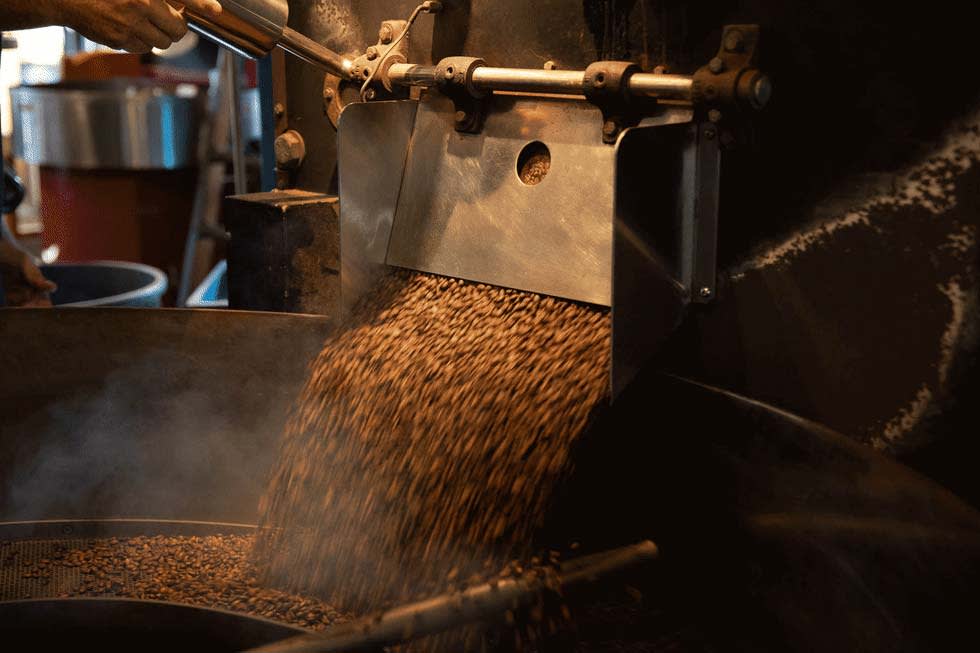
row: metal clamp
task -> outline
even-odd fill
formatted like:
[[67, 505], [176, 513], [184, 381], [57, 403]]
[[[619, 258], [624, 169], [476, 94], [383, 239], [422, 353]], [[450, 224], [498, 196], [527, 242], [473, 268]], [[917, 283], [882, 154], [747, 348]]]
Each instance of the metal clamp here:
[[483, 59], [468, 57], [450, 57], [440, 61], [436, 67], [436, 78], [439, 90], [453, 101], [455, 108], [455, 129], [460, 132], [469, 133], [476, 133], [481, 130], [486, 118], [488, 102], [492, 95], [491, 91], [481, 90], [473, 84], [473, 75], [475, 70], [487, 64]]
[[708, 64], [697, 71], [693, 77], [692, 100], [701, 117], [717, 122], [722, 119], [721, 108], [736, 106], [752, 110], [760, 110], [767, 104], [771, 96], [772, 88], [769, 78], [756, 68], [757, 49], [760, 33], [758, 25], [729, 25], [724, 28], [721, 45], [717, 54]]
[[636, 63], [617, 61], [604, 61], [591, 64], [585, 71], [584, 80], [584, 91], [587, 99], [603, 112], [602, 138], [604, 143], [613, 144], [623, 129], [637, 125], [648, 108], [657, 101], [651, 98], [636, 97], [630, 91], [629, 80], [632, 75], [640, 71], [640, 67]]

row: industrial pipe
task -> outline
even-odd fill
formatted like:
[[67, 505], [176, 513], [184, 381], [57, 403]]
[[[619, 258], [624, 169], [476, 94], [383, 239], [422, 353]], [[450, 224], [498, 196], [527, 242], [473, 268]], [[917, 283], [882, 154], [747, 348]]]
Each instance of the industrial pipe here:
[[[475, 89], [483, 90], [554, 94], [585, 95], [585, 71], [569, 71], [534, 69], [517, 69], [482, 66], [473, 70], [471, 83]], [[692, 97], [693, 80], [690, 76], [644, 73], [637, 73], [629, 77], [629, 91], [634, 95], [651, 96], [665, 99], [691, 101]], [[431, 87], [439, 83], [436, 67], [410, 64], [393, 64], [388, 71], [388, 78], [392, 84]]]
[[223, 10], [218, 17], [204, 16], [185, 6], [184, 12], [190, 28], [202, 36], [247, 58], [259, 58], [268, 55], [276, 46], [343, 79], [350, 79], [351, 62], [287, 26], [289, 11], [287, 0], [219, 0]]

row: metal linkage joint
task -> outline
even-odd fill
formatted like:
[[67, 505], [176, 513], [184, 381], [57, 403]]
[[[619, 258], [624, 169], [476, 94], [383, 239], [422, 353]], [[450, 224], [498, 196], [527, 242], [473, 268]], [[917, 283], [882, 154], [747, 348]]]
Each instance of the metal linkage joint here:
[[637, 97], [631, 94], [629, 87], [629, 78], [641, 69], [633, 62], [603, 61], [594, 63], [586, 69], [584, 79], [584, 90], [587, 99], [601, 110], [603, 115], [602, 137], [604, 143], [613, 144], [624, 129], [637, 125], [643, 116], [656, 101], [650, 98]]
[[695, 73], [692, 92], [692, 99], [700, 118], [719, 123], [723, 116], [731, 114], [733, 109], [754, 111], [762, 109], [770, 99], [772, 88], [769, 78], [756, 67], [757, 50], [760, 34], [759, 25], [728, 25], [723, 28], [722, 40], [718, 53], [710, 62]]
[[449, 57], [439, 62], [436, 68], [436, 78], [440, 91], [453, 101], [456, 109], [455, 116], [455, 131], [467, 133], [477, 133], [481, 130], [486, 119], [488, 104], [492, 95], [490, 91], [479, 90], [473, 83], [473, 74], [476, 69], [486, 65], [483, 59], [468, 57]]

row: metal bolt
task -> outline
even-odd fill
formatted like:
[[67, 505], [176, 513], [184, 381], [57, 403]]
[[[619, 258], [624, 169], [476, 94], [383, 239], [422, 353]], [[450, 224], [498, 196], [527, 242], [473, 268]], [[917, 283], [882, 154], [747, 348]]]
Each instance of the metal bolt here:
[[753, 85], [753, 92], [756, 106], [760, 108], [765, 107], [771, 98], [772, 94], [772, 84], [770, 78], [762, 74], [755, 82]]
[[709, 121], [713, 123], [717, 123], [721, 121], [723, 116], [721, 111], [717, 109], [711, 109], [708, 113], [708, 117]]
[[455, 123], [460, 124], [467, 122], [469, 118], [469, 114], [467, 112], [460, 110], [455, 113]]
[[725, 49], [729, 52], [740, 52], [744, 49], [745, 41], [743, 34], [737, 30], [732, 30], [725, 36], [724, 45]]
[[393, 40], [394, 36], [393, 30], [390, 24], [384, 23], [381, 28], [379, 34], [379, 38], [382, 44], [389, 44]]
[[609, 120], [604, 123], [602, 130], [603, 135], [606, 137], [611, 137], [618, 133], [619, 129], [615, 121]]
[[724, 61], [716, 56], [710, 61], [708, 66], [710, 71], [714, 74], [719, 74], [724, 71], [725, 67]]
[[365, 99], [365, 100], [370, 101], [374, 100], [376, 98], [377, 94], [375, 90], [376, 89], [367, 89], [364, 95]]
[[713, 295], [713, 290], [709, 287], [705, 286], [700, 289], [699, 293], [701, 298], [706, 299], [710, 299]]
[[668, 74], [669, 68], [665, 65], [657, 65], [653, 70], [653, 74]]
[[335, 96], [335, 92], [333, 88], [328, 88], [324, 90], [324, 97], [327, 101], [332, 100]]
[[277, 119], [282, 117], [285, 113], [285, 106], [281, 103], [276, 103], [273, 109], [274, 115]]
[[715, 138], [716, 134], [715, 130], [713, 129], [707, 129], [704, 133], [705, 137], [709, 140], [713, 140]]
[[378, 49], [374, 46], [370, 46], [366, 51], [366, 58], [370, 61], [375, 60], [379, 55]]
[[544, 70], [557, 70], [558, 66], [556, 62], [551, 60], [545, 62], [543, 66]]
[[351, 70], [351, 74], [354, 79], [358, 78], [361, 74], [361, 70], [360, 66], [355, 65]]
[[303, 137], [296, 130], [288, 130], [277, 137], [274, 143], [274, 148], [276, 160], [278, 167], [285, 170], [293, 170], [299, 167], [305, 157], [305, 143]]

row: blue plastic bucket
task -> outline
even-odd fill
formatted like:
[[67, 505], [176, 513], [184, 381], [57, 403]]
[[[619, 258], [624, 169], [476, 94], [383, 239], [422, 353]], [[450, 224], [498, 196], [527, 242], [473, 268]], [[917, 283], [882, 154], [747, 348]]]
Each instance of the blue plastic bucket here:
[[162, 298], [168, 287], [167, 277], [161, 270], [147, 265], [127, 262], [98, 261], [89, 263], [72, 263], [47, 265], [40, 267], [44, 276], [57, 284], [59, 289], [51, 295], [53, 305], [64, 307], [130, 307], [153, 308], [162, 306]]

